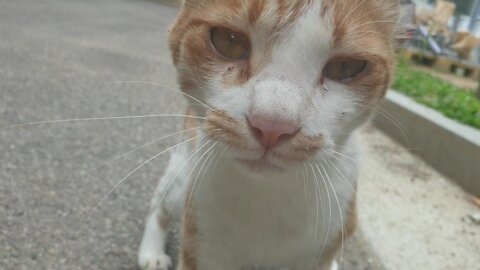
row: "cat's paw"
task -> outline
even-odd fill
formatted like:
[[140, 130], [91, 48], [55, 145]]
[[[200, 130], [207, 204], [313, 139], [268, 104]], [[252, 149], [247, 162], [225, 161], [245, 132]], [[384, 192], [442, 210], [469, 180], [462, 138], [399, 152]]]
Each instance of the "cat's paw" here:
[[337, 262], [335, 261], [334, 260], [331, 266], [330, 270], [339, 270], [339, 266]]
[[172, 264], [171, 260], [169, 256], [165, 254], [161, 254], [145, 253], [145, 252], [139, 255], [139, 265], [140, 269], [145, 270], [168, 270], [171, 268]]

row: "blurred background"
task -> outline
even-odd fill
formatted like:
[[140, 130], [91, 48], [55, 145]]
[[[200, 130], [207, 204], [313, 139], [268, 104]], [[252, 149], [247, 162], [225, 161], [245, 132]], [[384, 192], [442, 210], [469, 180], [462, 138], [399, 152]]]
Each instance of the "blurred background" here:
[[[406, 40], [400, 53], [401, 57], [400, 66], [406, 61], [425, 68], [418, 69], [444, 80], [463, 90], [474, 92], [480, 98], [480, 90], [477, 85], [480, 75], [478, 71], [480, 59], [480, 1], [473, 0], [443, 1], [402, 0], [405, 14], [403, 18], [403, 23], [409, 23], [413, 26], [405, 35]], [[443, 110], [446, 114], [472, 126], [480, 128], [480, 123], [477, 115], [467, 116], [454, 116]], [[403, 88], [400, 81], [396, 81], [398, 88]], [[403, 71], [400, 67], [399, 72]]]
[[[178, 134], [183, 120], [174, 114], [184, 114], [185, 100], [177, 91], [176, 77], [167, 44], [167, 28], [174, 19], [179, 7], [174, 0], [0, 0], [0, 269], [136, 269], [136, 253], [141, 237], [148, 204], [168, 158], [168, 153], [145, 164], [152, 157], [180, 140]], [[364, 148], [361, 162], [362, 172], [358, 194], [359, 228], [354, 238], [345, 244], [342, 269], [401, 270], [421, 269], [444, 270], [460, 269], [475, 270], [480, 268], [480, 140], [480, 51], [480, 0], [436, 1], [402, 1], [403, 21], [407, 27], [401, 37], [393, 86], [380, 106], [376, 118], [359, 132]]]

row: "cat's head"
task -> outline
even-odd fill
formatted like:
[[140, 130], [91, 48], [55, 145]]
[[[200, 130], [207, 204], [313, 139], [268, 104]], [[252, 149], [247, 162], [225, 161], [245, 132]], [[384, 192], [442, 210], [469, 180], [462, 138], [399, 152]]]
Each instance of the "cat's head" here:
[[247, 167], [259, 169], [283, 170], [311, 159], [343, 142], [353, 131], [367, 119], [374, 107], [384, 95], [391, 81], [394, 62], [394, 40], [398, 18], [398, 0], [186, 0], [178, 18], [170, 32], [170, 44], [174, 62], [179, 73], [179, 81], [183, 91], [210, 106], [213, 110], [198, 106], [199, 113], [207, 117], [203, 128], [210, 138], [230, 147], [232, 155]]

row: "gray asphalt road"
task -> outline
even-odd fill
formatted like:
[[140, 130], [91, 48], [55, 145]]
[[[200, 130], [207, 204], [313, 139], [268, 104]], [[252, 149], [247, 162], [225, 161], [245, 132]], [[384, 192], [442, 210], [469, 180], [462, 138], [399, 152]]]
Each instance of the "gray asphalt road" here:
[[[165, 156], [154, 161], [132, 175], [92, 212], [101, 199], [127, 174], [144, 161], [173, 143], [173, 139], [160, 142], [99, 168], [103, 163], [124, 153], [137, 146], [178, 130], [181, 119], [170, 117], [67, 122], [10, 128], [13, 124], [58, 119], [145, 115], [183, 112], [183, 101], [180, 95], [168, 88], [175, 85], [175, 77], [166, 42], [166, 27], [173, 19], [176, 11], [175, 7], [163, 5], [156, 1], [134, 0], [2, 0], [0, 7], [0, 269], [136, 269], [136, 251], [141, 235], [146, 207], [166, 160]], [[355, 241], [347, 245], [347, 262], [344, 269], [379, 269], [372, 265], [364, 246]], [[123, 81], [139, 81], [156, 82], [161, 85], [127, 83]]]

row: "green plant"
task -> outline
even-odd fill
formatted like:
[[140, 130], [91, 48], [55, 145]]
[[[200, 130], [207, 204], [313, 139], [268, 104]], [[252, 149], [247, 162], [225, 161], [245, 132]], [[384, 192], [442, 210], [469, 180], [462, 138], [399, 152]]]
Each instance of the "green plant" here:
[[411, 97], [418, 102], [428, 106], [441, 112], [446, 116], [454, 119], [466, 124], [480, 129], [480, 101], [473, 92], [462, 89], [429, 74], [414, 70], [403, 60], [399, 60], [397, 66], [396, 74], [393, 86], [394, 89]]

